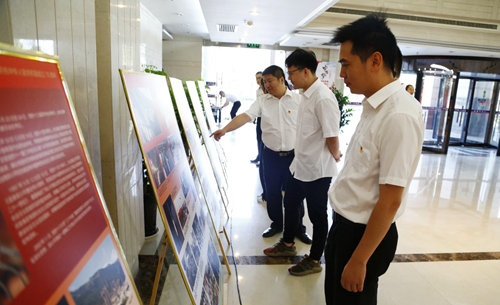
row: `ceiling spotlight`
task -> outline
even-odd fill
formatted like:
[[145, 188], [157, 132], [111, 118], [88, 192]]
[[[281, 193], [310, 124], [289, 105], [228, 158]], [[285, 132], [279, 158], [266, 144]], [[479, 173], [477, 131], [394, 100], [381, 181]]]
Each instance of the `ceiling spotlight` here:
[[249, 20], [246, 20], [244, 21], [247, 26], [252, 26], [253, 25], [253, 21]]

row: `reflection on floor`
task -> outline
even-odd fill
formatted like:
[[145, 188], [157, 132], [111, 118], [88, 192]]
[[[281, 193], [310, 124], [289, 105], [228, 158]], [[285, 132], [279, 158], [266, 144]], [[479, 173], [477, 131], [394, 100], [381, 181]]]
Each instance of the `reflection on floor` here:
[[[447, 155], [427, 153], [423, 154], [410, 188], [405, 212], [398, 222], [399, 242], [395, 261], [379, 282], [379, 304], [395, 305], [440, 304], [499, 304], [500, 294], [498, 287], [500, 279], [500, 159], [491, 151], [451, 147]], [[221, 140], [228, 158], [228, 169], [230, 180], [230, 199], [232, 207], [232, 226], [228, 229], [232, 236], [234, 253], [227, 249], [231, 264], [236, 261], [238, 277], [233, 266], [231, 277], [224, 269], [227, 304], [239, 304], [239, 293], [243, 305], [292, 304], [324, 304], [324, 272], [303, 277], [293, 277], [288, 274], [287, 268], [301, 257], [283, 259], [265, 257], [261, 251], [278, 241], [280, 236], [264, 239], [260, 234], [270, 225], [265, 206], [256, 202], [256, 197], [261, 193], [257, 167], [249, 162], [256, 157], [255, 126], [249, 124], [235, 132], [228, 134]], [[185, 292], [182, 281], [171, 265], [159, 304], [189, 304], [189, 299], [171, 295]], [[309, 246], [297, 241], [297, 249], [300, 256], [308, 253]], [[308, 232], [312, 234], [312, 228], [307, 216], [303, 219]], [[341, 138], [344, 153], [347, 141]]]

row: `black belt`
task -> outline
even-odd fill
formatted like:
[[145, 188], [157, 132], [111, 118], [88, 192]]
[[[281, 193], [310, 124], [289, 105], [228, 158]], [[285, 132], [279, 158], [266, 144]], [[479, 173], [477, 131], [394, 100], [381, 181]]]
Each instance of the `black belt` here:
[[265, 150], [266, 150], [275, 154], [276, 154], [280, 157], [286, 157], [294, 153], [294, 150], [286, 151], [275, 151], [269, 148], [264, 145]]

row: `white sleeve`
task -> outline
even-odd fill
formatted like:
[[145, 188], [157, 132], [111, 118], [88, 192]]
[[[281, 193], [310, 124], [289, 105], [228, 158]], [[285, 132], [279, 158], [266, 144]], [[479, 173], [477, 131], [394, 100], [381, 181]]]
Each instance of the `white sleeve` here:
[[316, 113], [317, 116], [322, 129], [323, 138], [335, 137], [339, 135], [340, 123], [340, 113], [337, 100], [333, 95], [332, 99], [326, 98], [319, 100], [317, 104]]

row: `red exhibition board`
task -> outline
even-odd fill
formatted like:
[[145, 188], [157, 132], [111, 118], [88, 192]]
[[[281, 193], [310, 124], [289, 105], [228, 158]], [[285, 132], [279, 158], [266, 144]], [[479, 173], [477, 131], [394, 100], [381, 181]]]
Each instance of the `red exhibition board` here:
[[28, 53], [0, 44], [0, 305], [41, 304], [141, 304], [108, 215], [83, 143], [57, 60], [40, 54]]

